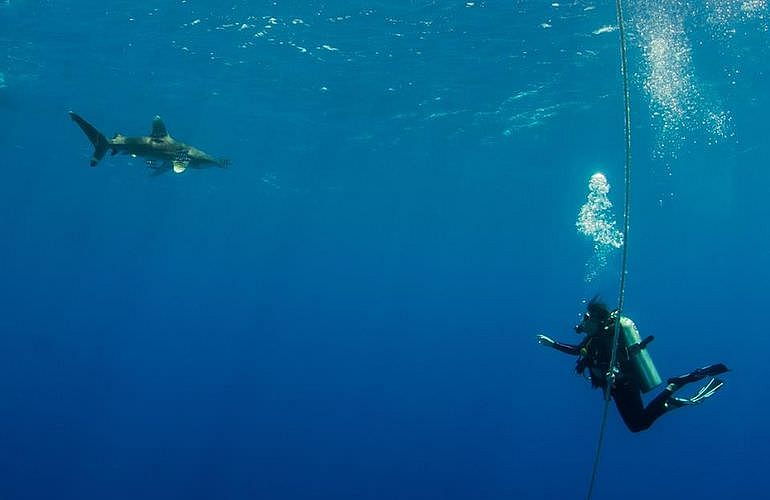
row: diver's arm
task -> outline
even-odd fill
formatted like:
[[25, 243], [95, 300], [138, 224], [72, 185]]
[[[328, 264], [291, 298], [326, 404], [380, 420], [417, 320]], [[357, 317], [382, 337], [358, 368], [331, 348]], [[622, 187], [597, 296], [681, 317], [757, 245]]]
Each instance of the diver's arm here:
[[561, 352], [572, 355], [578, 355], [583, 344], [575, 345], [558, 342], [544, 335], [538, 335], [537, 339], [539, 343], [548, 347], [551, 347]]

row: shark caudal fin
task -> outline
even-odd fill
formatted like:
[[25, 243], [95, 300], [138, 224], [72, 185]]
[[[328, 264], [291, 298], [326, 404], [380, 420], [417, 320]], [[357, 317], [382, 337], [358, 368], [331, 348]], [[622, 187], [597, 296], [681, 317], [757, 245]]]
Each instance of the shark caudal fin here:
[[102, 134], [80, 116], [72, 112], [68, 112], [71, 118], [81, 129], [83, 131], [94, 146], [94, 152], [90, 164], [92, 166], [96, 166], [98, 162], [102, 159], [110, 147], [110, 143], [103, 134]]

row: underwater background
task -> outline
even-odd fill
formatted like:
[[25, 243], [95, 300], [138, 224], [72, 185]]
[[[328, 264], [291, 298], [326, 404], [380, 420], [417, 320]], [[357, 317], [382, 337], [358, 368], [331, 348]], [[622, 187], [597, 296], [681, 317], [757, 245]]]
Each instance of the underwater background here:
[[[610, 183], [608, 225], [623, 226], [623, 105], [614, 1], [264, 1], [162, 0], [154, 2], [6, 0], [0, 4], [1, 301], [0, 336], [0, 499], [419, 499], [584, 498], [588, 486], [601, 419], [602, 395], [574, 372], [574, 359], [536, 344], [538, 332], [570, 343], [585, 301], [598, 293], [612, 306], [618, 299], [619, 250], [578, 233], [575, 223], [593, 173], [602, 172]], [[630, 0], [625, 3], [629, 45], [633, 151], [631, 225], [625, 311], [654, 342], [648, 348], [664, 379], [709, 363], [725, 362], [732, 368], [723, 391], [698, 407], [677, 410], [640, 434], [629, 433], [611, 406], [594, 498], [763, 498], [770, 488], [767, 464], [770, 383], [764, 369], [770, 349], [768, 204], [770, 13], [766, 0]], [[79, 113], [105, 134], [148, 135], [153, 116], [161, 114], [171, 135], [217, 156], [230, 158], [232, 166], [151, 176], [142, 158], [106, 157], [96, 169], [87, 166], [93, 149], [66, 112]]]

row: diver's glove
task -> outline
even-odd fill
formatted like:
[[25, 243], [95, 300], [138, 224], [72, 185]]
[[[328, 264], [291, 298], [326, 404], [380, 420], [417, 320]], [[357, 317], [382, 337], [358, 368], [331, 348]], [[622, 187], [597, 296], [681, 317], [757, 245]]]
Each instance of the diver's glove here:
[[553, 347], [556, 343], [554, 340], [544, 335], [538, 333], [537, 338], [538, 342], [542, 345], [544, 345], [548, 347]]

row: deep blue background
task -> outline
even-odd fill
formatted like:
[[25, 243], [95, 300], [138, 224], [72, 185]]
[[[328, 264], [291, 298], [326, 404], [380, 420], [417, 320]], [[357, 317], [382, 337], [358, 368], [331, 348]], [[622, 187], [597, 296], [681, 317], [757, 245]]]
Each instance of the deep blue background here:
[[[2, 181], [0, 185], [0, 273], [0, 499], [101, 499], [579, 498], [586, 492], [598, 431], [602, 397], [573, 372], [573, 360], [537, 346], [534, 335], [541, 331], [570, 342], [582, 301], [598, 292], [615, 302], [619, 255], [592, 285], [582, 281], [592, 245], [576, 233], [574, 223], [590, 174], [600, 169], [609, 177], [616, 206], [622, 206], [622, 114], [616, 33], [592, 34], [614, 22], [614, 2], [395, 2], [95, 1], [12, 1], [0, 8], [0, 66], [8, 86], [0, 91]], [[769, 297], [767, 128], [768, 6], [747, 15], [738, 0], [726, 2], [734, 15], [719, 19], [705, 4], [665, 1], [660, 4], [685, 17], [697, 94], [692, 119], [716, 106], [730, 115], [730, 132], [714, 141], [705, 123], [683, 118], [681, 134], [666, 132], [644, 87], [643, 22], [653, 1], [629, 6], [635, 163], [626, 313], [657, 339], [650, 349], [664, 378], [716, 360], [733, 366], [727, 387], [711, 402], [667, 416], [646, 433], [630, 435], [612, 407], [595, 498], [755, 498], [770, 487], [766, 469], [768, 402], [766, 309]], [[150, 177], [141, 160], [118, 156], [89, 169], [90, 144], [66, 115], [73, 109], [105, 133], [146, 134], [154, 114], [162, 115], [172, 135], [232, 161], [232, 167]]]

